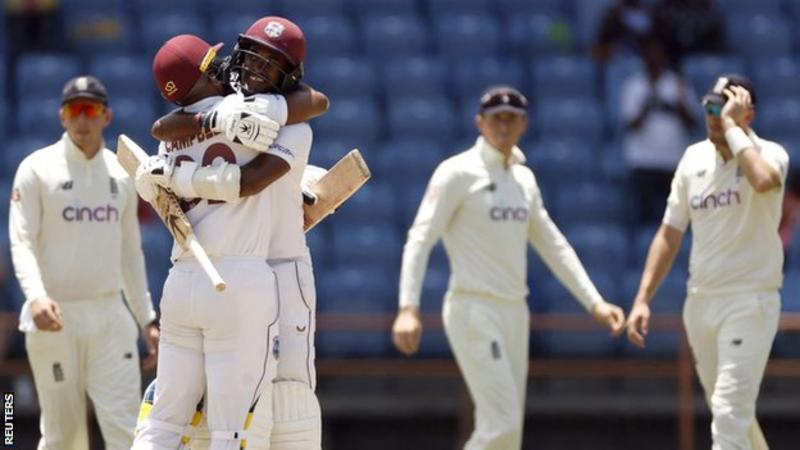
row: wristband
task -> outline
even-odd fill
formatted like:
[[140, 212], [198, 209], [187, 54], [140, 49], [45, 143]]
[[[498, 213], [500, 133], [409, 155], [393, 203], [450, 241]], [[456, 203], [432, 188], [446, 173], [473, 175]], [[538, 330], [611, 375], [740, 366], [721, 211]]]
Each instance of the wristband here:
[[729, 129], [725, 133], [725, 139], [734, 157], [738, 156], [741, 152], [748, 148], [753, 148], [753, 143], [741, 128], [737, 126]]

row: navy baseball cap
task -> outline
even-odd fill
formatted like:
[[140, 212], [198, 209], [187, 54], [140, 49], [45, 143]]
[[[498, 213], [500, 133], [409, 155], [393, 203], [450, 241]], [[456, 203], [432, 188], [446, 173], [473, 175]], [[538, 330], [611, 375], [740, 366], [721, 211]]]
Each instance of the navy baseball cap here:
[[724, 105], [727, 100], [724, 91], [732, 86], [738, 86], [742, 87], [748, 91], [750, 95], [752, 104], [756, 105], [756, 94], [752, 82], [746, 77], [742, 75], [733, 73], [728, 73], [717, 78], [711, 88], [702, 99], [704, 105], [709, 104]]
[[527, 115], [528, 102], [525, 96], [515, 88], [505, 85], [491, 87], [485, 91], [481, 97], [479, 112], [482, 115], [490, 115], [502, 112], [510, 112], [522, 115]]
[[97, 101], [105, 105], [108, 100], [108, 95], [105, 87], [98, 79], [92, 76], [86, 75], [73, 78], [66, 83], [62, 91], [62, 104], [77, 99], [87, 99]]

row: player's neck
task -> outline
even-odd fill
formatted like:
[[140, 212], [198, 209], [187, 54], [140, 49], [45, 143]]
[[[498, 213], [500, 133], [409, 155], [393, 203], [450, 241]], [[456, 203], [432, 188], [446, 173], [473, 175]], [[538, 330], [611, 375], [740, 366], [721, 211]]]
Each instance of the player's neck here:
[[73, 140], [76, 148], [89, 160], [93, 159], [100, 151], [102, 146], [102, 140], [95, 140], [84, 142], [80, 142]]

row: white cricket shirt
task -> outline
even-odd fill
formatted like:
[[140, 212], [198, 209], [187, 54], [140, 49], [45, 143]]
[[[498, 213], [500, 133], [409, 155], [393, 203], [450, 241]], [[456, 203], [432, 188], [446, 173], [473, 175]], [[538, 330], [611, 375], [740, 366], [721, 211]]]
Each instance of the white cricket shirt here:
[[539, 189], [532, 171], [523, 165], [525, 158], [519, 148], [514, 148], [509, 169], [505, 167], [502, 154], [480, 137], [473, 147], [442, 162], [434, 172], [413, 224], [409, 231], [404, 249], [400, 280], [400, 306], [418, 306], [425, 271], [432, 246], [442, 237], [451, 268], [449, 290], [488, 296], [513, 301], [524, 301], [527, 294], [527, 242], [531, 243], [557, 277], [587, 309], [602, 299], [568, 242], [552, 221], [543, 205]]
[[65, 132], [60, 141], [32, 153], [21, 162], [15, 176], [10, 204], [9, 231], [14, 269], [26, 299], [20, 319], [20, 329], [27, 332], [35, 329], [30, 316], [29, 301], [46, 296], [60, 303], [83, 300], [118, 299], [122, 289], [139, 326], [144, 326], [156, 318], [148, 290], [137, 215], [138, 197], [132, 181], [117, 161], [114, 153], [104, 147], [93, 159], [87, 159]]
[[[239, 199], [234, 202], [194, 199], [182, 199], [182, 206], [198, 240], [211, 258], [238, 256], [257, 256], [266, 258], [269, 253], [272, 221], [275, 211], [271, 195], [265, 191], [255, 195]], [[202, 165], [215, 165], [224, 161], [242, 166], [254, 158], [259, 153], [240, 144], [233, 143], [221, 134], [200, 135], [184, 140], [161, 143], [159, 151], [171, 154], [177, 161], [190, 160]], [[264, 96], [269, 98], [268, 115], [282, 124], [286, 124], [287, 106], [282, 96]], [[183, 109], [190, 113], [211, 111], [223, 97], [209, 97]], [[283, 147], [273, 145], [269, 148], [268, 153], [278, 156], [293, 164], [293, 156]], [[172, 259], [192, 258], [174, 243], [172, 254]]]
[[778, 230], [781, 214], [785, 180], [789, 161], [786, 151], [777, 143], [761, 139], [751, 131], [750, 136], [756, 149], [766, 161], [780, 172], [783, 182], [781, 187], [764, 193], [755, 192], [735, 157], [725, 163], [709, 139], [688, 146], [675, 172], [663, 222], [681, 231], [685, 231], [691, 222], [692, 230], [692, 247], [690, 257], [688, 291], [689, 295], [718, 295], [779, 289], [782, 283], [783, 252]]

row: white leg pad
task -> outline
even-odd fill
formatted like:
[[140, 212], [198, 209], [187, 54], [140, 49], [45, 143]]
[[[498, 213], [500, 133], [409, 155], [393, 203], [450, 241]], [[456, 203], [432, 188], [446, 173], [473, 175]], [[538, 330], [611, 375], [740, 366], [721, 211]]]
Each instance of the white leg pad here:
[[272, 450], [321, 450], [321, 410], [317, 397], [307, 384], [295, 381], [281, 381], [273, 383], [273, 406], [274, 422], [270, 441]]

